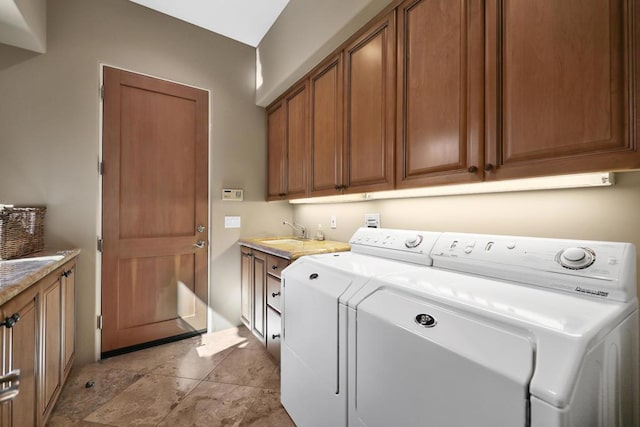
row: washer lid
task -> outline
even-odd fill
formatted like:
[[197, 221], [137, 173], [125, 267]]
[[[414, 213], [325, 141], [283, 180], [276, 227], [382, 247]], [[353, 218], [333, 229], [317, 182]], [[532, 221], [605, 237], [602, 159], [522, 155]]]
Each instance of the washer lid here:
[[354, 416], [368, 426], [414, 425], [445, 426], [472, 426], [485, 427], [526, 425], [527, 415], [528, 384], [533, 370], [533, 344], [524, 333], [446, 309], [417, 298], [410, 297], [391, 289], [382, 289], [369, 296], [359, 305], [356, 317], [355, 334], [355, 380], [356, 407]]
[[627, 303], [584, 297], [567, 293], [533, 287], [515, 286], [509, 282], [494, 280], [430, 268], [390, 275], [371, 280], [348, 301], [350, 307], [357, 308], [373, 294], [390, 289], [397, 293], [428, 302], [489, 321], [529, 332], [536, 346], [536, 357], [535, 370], [530, 387], [531, 393], [557, 407], [565, 407], [570, 400], [572, 388], [577, 377], [581, 362], [589, 347], [609, 332], [623, 319], [637, 309], [637, 300]]

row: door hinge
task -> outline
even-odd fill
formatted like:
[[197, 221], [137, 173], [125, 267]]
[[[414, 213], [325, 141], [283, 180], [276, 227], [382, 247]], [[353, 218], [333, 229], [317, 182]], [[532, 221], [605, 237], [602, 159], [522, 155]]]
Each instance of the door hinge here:
[[103, 317], [102, 315], [98, 315], [97, 318], [97, 329], [102, 330], [103, 328]]
[[104, 161], [99, 161], [98, 165], [98, 169], [99, 175], [103, 175], [104, 173]]
[[103, 239], [98, 238], [97, 241], [97, 249], [99, 252], [103, 252]]
[[100, 90], [99, 89], [101, 99], [104, 100], [105, 92], [104, 85], [101, 85]]

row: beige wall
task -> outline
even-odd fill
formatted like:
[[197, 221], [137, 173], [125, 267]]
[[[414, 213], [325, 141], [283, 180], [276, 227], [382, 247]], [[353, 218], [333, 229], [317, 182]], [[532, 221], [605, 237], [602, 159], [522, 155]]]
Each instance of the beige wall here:
[[[78, 362], [83, 363], [94, 359], [98, 352], [99, 335], [94, 325], [99, 306], [100, 287], [96, 280], [96, 243], [98, 207], [98, 177], [96, 169], [99, 146], [99, 64], [103, 63], [207, 89], [211, 92], [210, 122], [212, 215], [210, 324], [215, 330], [238, 324], [240, 304], [239, 281], [240, 259], [236, 241], [239, 236], [282, 233], [281, 219], [291, 217], [291, 209], [287, 203], [264, 203], [265, 151], [265, 122], [263, 109], [255, 106], [255, 49], [152, 11], [125, 0], [48, 0], [48, 52], [38, 55], [0, 44], [0, 201], [5, 203], [46, 204], [48, 208], [46, 223], [46, 241], [48, 246], [81, 248], [78, 278]], [[245, 203], [219, 202], [222, 187], [245, 188]], [[224, 215], [241, 215], [242, 229], [223, 229]]]
[[260, 43], [257, 50], [257, 62], [260, 62], [256, 94], [256, 105], [266, 106], [274, 100], [375, 15], [391, 2], [391, 0], [291, 0]]
[[[364, 213], [381, 213], [381, 227], [438, 231], [447, 231], [544, 237], [633, 242], [640, 251], [640, 172], [616, 173], [616, 184], [612, 187], [521, 192], [378, 201], [323, 205], [297, 205], [294, 209], [295, 220], [314, 231], [321, 223], [328, 239], [347, 241], [356, 228], [362, 226]], [[332, 214], [337, 216], [337, 229], [329, 229], [329, 218]]]

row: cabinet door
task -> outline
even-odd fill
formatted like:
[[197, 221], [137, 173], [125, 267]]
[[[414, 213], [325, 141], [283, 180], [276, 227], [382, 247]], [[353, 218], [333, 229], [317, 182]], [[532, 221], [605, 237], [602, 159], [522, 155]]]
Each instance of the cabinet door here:
[[254, 332], [260, 337], [264, 338], [265, 330], [265, 307], [266, 301], [265, 296], [266, 274], [266, 256], [264, 253], [257, 251], [253, 251], [253, 315], [252, 324]]
[[33, 426], [38, 425], [38, 415], [36, 403], [37, 392], [38, 350], [39, 323], [37, 305], [38, 292], [36, 286], [25, 291], [5, 304], [2, 308], [3, 316], [19, 315], [19, 321], [10, 328], [4, 328], [4, 359], [3, 374], [15, 369], [20, 369], [21, 373], [19, 389], [19, 393], [14, 400], [2, 405], [2, 418], [3, 426]]
[[252, 285], [252, 254], [250, 249], [243, 247], [241, 249], [241, 319], [246, 326], [250, 329], [252, 328], [251, 321], [251, 311], [252, 309], [251, 305], [252, 297], [251, 293]]
[[268, 137], [267, 151], [268, 162], [267, 166], [268, 170], [267, 199], [272, 200], [283, 199], [286, 195], [286, 114], [283, 102], [280, 102], [267, 109]]
[[287, 198], [305, 197], [307, 193], [307, 176], [309, 145], [308, 106], [308, 86], [306, 81], [295, 88], [285, 97], [287, 121], [287, 130], [286, 139], [287, 143], [286, 156], [286, 168], [287, 174], [286, 178]]
[[63, 273], [63, 277], [61, 278], [62, 284], [62, 348], [63, 348], [61, 361], [62, 365], [63, 379], [66, 379], [71, 369], [75, 355], [75, 308], [76, 270], [75, 265], [67, 265]]
[[484, 142], [483, 111], [484, 66], [483, 59], [483, 30], [484, 12], [482, 2], [477, 0], [407, 0], [398, 7], [398, 46], [397, 161], [396, 166], [398, 187], [408, 187], [482, 180]]
[[346, 113], [344, 165], [346, 192], [356, 192], [392, 189], [394, 182], [395, 94], [395, 10], [372, 26], [345, 49], [345, 73]]
[[342, 182], [343, 118], [343, 55], [339, 54], [318, 68], [310, 77], [311, 139], [310, 184], [310, 194], [314, 196], [329, 195], [340, 193]]
[[266, 346], [267, 350], [276, 360], [280, 361], [280, 350], [281, 346], [280, 342], [281, 336], [281, 317], [279, 313], [278, 313], [270, 307], [267, 307], [267, 329]]
[[640, 18], [636, 1], [613, 0], [550, 1], [546, 0], [488, 0], [487, 5], [487, 150], [487, 180], [640, 166], [640, 157], [637, 151], [637, 113], [633, 106], [637, 101], [633, 89], [637, 84], [638, 52], [631, 49], [637, 44], [638, 22]]
[[61, 317], [62, 289], [60, 277], [56, 275], [51, 275], [44, 279], [41, 296], [42, 300], [42, 357], [41, 390], [40, 403], [41, 401], [40, 411], [45, 419], [50, 412], [56, 397], [60, 390], [62, 382], [62, 374], [60, 358], [62, 348], [61, 323], [62, 319]]

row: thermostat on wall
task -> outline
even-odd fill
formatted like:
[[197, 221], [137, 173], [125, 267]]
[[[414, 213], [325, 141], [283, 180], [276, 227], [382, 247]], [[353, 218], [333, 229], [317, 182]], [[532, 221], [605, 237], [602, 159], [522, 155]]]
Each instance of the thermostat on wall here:
[[225, 201], [243, 201], [243, 190], [241, 189], [223, 189], [222, 192], [222, 200]]

